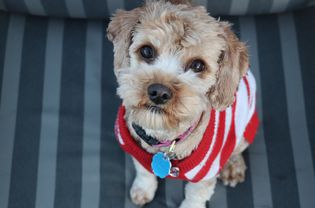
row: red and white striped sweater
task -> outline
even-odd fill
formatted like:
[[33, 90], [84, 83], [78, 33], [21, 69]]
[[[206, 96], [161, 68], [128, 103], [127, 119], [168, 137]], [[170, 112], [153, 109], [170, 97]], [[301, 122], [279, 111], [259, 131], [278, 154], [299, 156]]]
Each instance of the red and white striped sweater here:
[[[223, 111], [219, 111], [211, 110], [209, 122], [202, 139], [196, 150], [193, 151], [191, 155], [181, 160], [171, 160], [172, 167], [179, 167], [179, 175], [174, 179], [180, 179], [193, 182], [196, 182], [209, 179], [217, 175], [224, 166], [233, 152], [239, 144], [241, 140], [244, 136], [249, 143], [252, 143], [258, 127], [258, 117], [255, 108], [256, 99], [255, 95], [256, 91], [256, 85], [255, 80], [251, 72], [248, 72], [247, 75], [242, 78], [239, 85], [234, 104], [230, 107]], [[131, 155], [141, 163], [148, 171], [152, 172], [151, 163], [153, 155], [147, 152], [138, 145], [131, 135], [124, 119], [125, 109], [122, 105], [119, 110], [115, 125], [115, 131], [116, 137], [122, 149]], [[167, 176], [170, 178], [175, 178], [171, 176]]]

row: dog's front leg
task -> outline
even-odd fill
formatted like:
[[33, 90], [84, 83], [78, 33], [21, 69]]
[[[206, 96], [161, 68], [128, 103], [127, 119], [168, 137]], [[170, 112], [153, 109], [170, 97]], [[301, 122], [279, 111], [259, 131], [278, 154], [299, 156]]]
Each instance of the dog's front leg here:
[[142, 206], [143, 205], [151, 201], [154, 197], [157, 187], [157, 181], [156, 177], [145, 169], [137, 160], [133, 158], [134, 166], [135, 164], [136, 173], [136, 177], [134, 181], [130, 190], [130, 196], [134, 204]]
[[214, 190], [216, 183], [216, 178], [207, 181], [203, 181], [196, 183], [192, 183], [190, 182], [186, 185], [185, 190], [185, 198], [180, 207], [181, 208], [205, 208], [206, 206], [206, 201], [210, 200], [210, 199], [214, 192]]

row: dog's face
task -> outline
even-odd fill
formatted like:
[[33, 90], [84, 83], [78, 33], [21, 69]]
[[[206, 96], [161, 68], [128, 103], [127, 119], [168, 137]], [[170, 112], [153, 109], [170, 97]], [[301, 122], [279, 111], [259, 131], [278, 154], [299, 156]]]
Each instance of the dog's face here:
[[110, 23], [108, 29], [108, 38], [114, 43], [115, 73], [119, 84], [118, 93], [129, 114], [129, 118], [146, 128], [159, 130], [166, 129], [170, 130], [175, 129], [181, 130], [186, 128], [199, 118], [203, 111], [209, 111], [211, 107], [220, 110], [225, 108], [233, 103], [235, 94], [240, 78], [245, 74], [248, 67], [248, 60], [246, 48], [231, 31], [229, 25], [225, 22], [220, 22], [208, 15], [204, 7], [194, 7], [187, 5], [175, 5], [161, 1], [148, 3], [144, 6], [130, 11], [118, 11]]

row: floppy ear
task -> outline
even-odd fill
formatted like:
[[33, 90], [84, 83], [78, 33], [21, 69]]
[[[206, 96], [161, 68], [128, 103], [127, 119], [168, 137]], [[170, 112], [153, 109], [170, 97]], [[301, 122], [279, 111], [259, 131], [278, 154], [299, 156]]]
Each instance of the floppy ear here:
[[109, 40], [113, 42], [114, 48], [114, 62], [115, 74], [117, 73], [117, 69], [124, 67], [128, 67], [130, 63], [129, 64], [130, 59], [128, 51], [131, 43], [132, 36], [132, 32], [139, 19], [141, 8], [137, 8], [130, 11], [117, 10], [116, 14], [112, 17], [107, 29], [107, 36]]
[[248, 69], [248, 56], [247, 49], [244, 43], [240, 42], [236, 35], [231, 31], [230, 24], [226, 22], [221, 22], [222, 26], [224, 29], [224, 33], [222, 36], [226, 45], [225, 50], [221, 54], [218, 60], [219, 68], [216, 75], [217, 80], [215, 85], [209, 89], [209, 96], [210, 102], [213, 108], [217, 110], [223, 110], [233, 104], [235, 97], [234, 97], [241, 78], [245, 75]]

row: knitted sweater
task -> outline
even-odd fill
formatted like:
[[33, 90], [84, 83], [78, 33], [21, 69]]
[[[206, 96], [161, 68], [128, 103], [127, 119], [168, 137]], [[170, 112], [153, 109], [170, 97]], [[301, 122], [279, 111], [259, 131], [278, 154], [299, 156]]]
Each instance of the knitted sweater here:
[[[223, 111], [211, 110], [209, 122], [202, 139], [196, 150], [193, 151], [191, 155], [181, 160], [171, 160], [172, 167], [177, 167], [179, 170], [179, 175], [176, 177], [168, 176], [168, 178], [180, 179], [193, 182], [210, 179], [216, 176], [224, 166], [233, 152], [239, 144], [244, 136], [249, 143], [252, 143], [258, 127], [258, 117], [255, 108], [256, 96], [255, 98], [256, 86], [255, 80], [251, 72], [248, 72], [241, 80], [236, 94], [235, 101], [232, 106]], [[151, 168], [152, 154], [149, 153], [142, 149], [132, 137], [128, 129], [124, 117], [125, 109], [122, 105], [119, 110], [115, 125], [115, 135], [122, 149], [131, 155], [141, 163], [148, 171], [152, 172]]]

